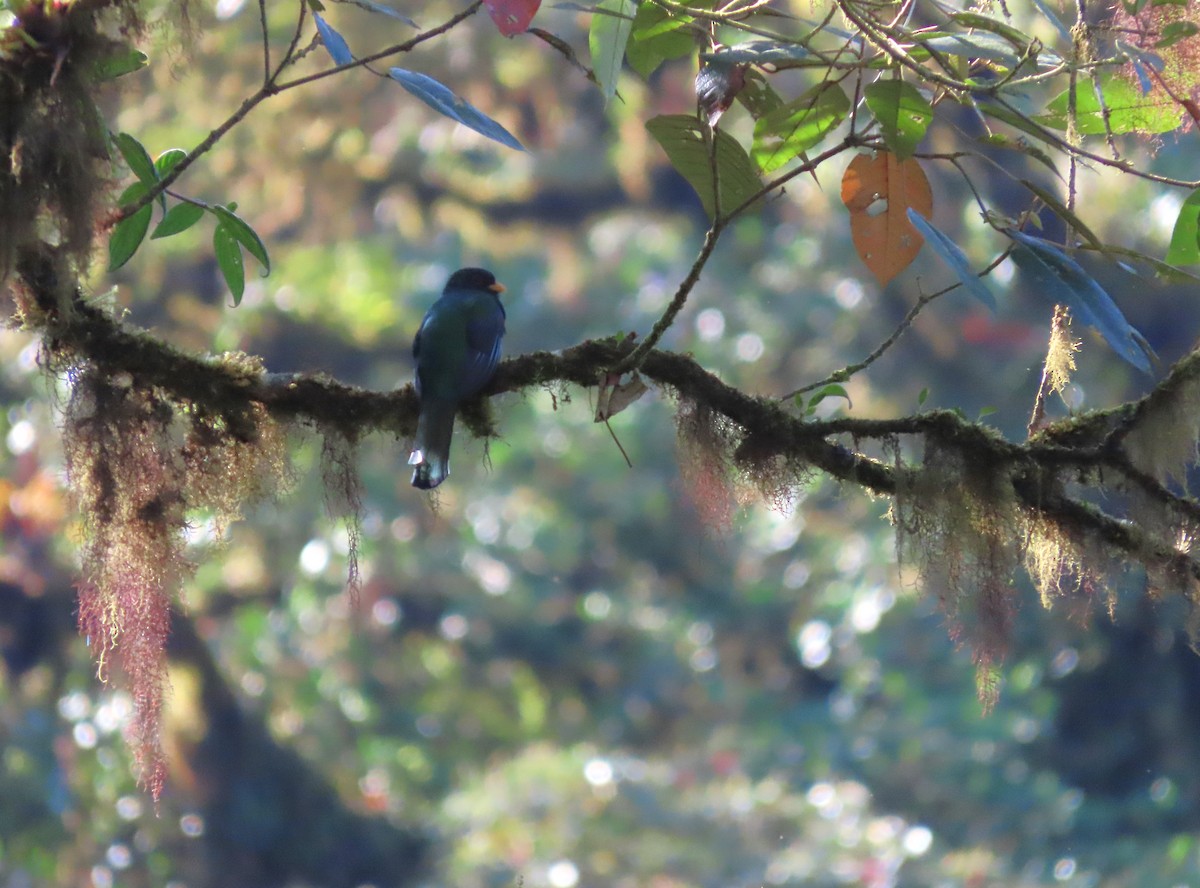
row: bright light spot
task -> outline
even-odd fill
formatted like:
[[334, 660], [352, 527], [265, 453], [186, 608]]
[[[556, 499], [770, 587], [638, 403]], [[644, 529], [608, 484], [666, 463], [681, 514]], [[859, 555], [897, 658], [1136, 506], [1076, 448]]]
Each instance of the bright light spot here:
[[1148, 215], [1143, 222], [1148, 221], [1153, 234], [1162, 241], [1167, 241], [1171, 236], [1175, 221], [1182, 207], [1183, 201], [1182, 197], [1173, 192], [1166, 192], [1152, 202]]
[[315, 576], [321, 573], [328, 567], [331, 553], [328, 545], [325, 541], [318, 539], [313, 539], [304, 546], [300, 554], [299, 561], [301, 570], [308, 576]]
[[73, 729], [73, 736], [76, 743], [80, 748], [87, 749], [92, 749], [97, 745], [98, 734], [95, 727], [89, 722], [78, 722]]
[[107, 849], [106, 858], [109, 864], [117, 870], [125, 869], [132, 863], [132, 854], [129, 847], [121, 843], [115, 843]]
[[818, 809], [822, 809], [832, 804], [836, 799], [836, 791], [833, 785], [827, 782], [819, 782], [810, 787], [805, 797], [809, 803]]
[[1074, 858], [1066, 857], [1058, 860], [1054, 866], [1054, 876], [1057, 881], [1066, 881], [1072, 878], [1076, 871], [1076, 862]]
[[696, 319], [696, 328], [701, 341], [711, 342], [720, 338], [725, 330], [725, 319], [723, 314], [718, 308], [709, 308], [700, 312]]
[[469, 628], [469, 624], [467, 620], [463, 615], [451, 613], [443, 617], [440, 623], [440, 631], [443, 637], [452, 641], [460, 640], [468, 634]]
[[864, 288], [860, 282], [852, 278], [846, 278], [839, 281], [834, 290], [834, 296], [836, 301], [841, 308], [849, 310], [855, 308], [861, 301], [864, 295]]
[[1036, 739], [1040, 732], [1040, 728], [1038, 723], [1035, 719], [1027, 717], [1020, 717], [1015, 720], [1012, 729], [1013, 737], [1019, 742], [1024, 743], [1028, 743]]
[[118, 816], [125, 821], [131, 821], [136, 819], [141, 816], [143, 808], [141, 800], [134, 796], [130, 795], [120, 797], [115, 805]]
[[804, 586], [807, 582], [810, 576], [811, 572], [807, 562], [798, 559], [789, 563], [784, 572], [783, 577], [784, 586], [790, 589], [798, 589]]
[[1010, 258], [1007, 258], [991, 272], [990, 278], [999, 286], [1004, 287], [1010, 283], [1015, 274], [1015, 265]]
[[194, 838], [202, 836], [205, 829], [205, 824], [203, 818], [196, 814], [186, 814], [180, 817], [180, 828], [182, 833], [187, 837]]
[[28, 452], [36, 442], [36, 430], [32, 422], [25, 420], [20, 420], [11, 427], [6, 439], [6, 443], [11, 454], [18, 455]]
[[588, 783], [597, 787], [612, 783], [614, 776], [614, 770], [611, 764], [606, 759], [592, 758], [584, 765], [584, 776]]
[[1053, 659], [1050, 666], [1050, 673], [1053, 678], [1061, 678], [1071, 673], [1077, 666], [1079, 662], [1079, 655], [1077, 650], [1072, 647], [1065, 647], [1058, 652]]
[[[504, 595], [509, 589], [512, 582], [512, 576], [511, 571], [507, 565], [478, 551], [473, 551], [465, 554], [463, 558], [463, 566], [474, 575], [481, 588], [489, 595]], [[498, 537], [499, 527], [497, 523], [496, 532]]]
[[371, 613], [372, 619], [381, 626], [390, 627], [394, 625], [399, 621], [401, 614], [401, 609], [398, 603], [392, 598], [381, 598], [372, 604]]
[[690, 642], [695, 645], [707, 645], [714, 639], [714, 631], [713, 627], [710, 623], [703, 621], [698, 621], [691, 624], [687, 632], [687, 637]]
[[406, 516], [395, 518], [391, 523], [390, 530], [393, 539], [399, 542], [409, 542], [415, 538], [417, 530], [417, 523], [413, 518]]
[[547, 872], [547, 880], [553, 888], [573, 888], [579, 881], [579, 872], [577, 866], [569, 860], [562, 860], [551, 864]]
[[1175, 786], [1172, 780], [1166, 777], [1162, 777], [1157, 779], [1151, 784], [1149, 792], [1151, 800], [1159, 804], [1173, 800], [1175, 793]]
[[77, 721], [83, 718], [88, 714], [91, 704], [89, 698], [85, 693], [77, 691], [61, 698], [58, 703], [59, 714], [65, 719], [72, 721]]
[[869, 593], [858, 598], [851, 607], [849, 614], [850, 623], [857, 633], [864, 634], [873, 631], [879, 624], [882, 612], [878, 596], [873, 593]]
[[705, 672], [715, 668], [718, 662], [718, 658], [715, 651], [709, 647], [704, 647], [696, 650], [689, 659], [690, 667], [697, 672]]
[[737, 338], [735, 345], [735, 352], [738, 359], [746, 363], [757, 361], [763, 354], [766, 348], [762, 339], [757, 333], [745, 333]]
[[827, 662], [831, 654], [830, 642], [832, 634], [832, 630], [829, 624], [821, 620], [814, 620], [805, 624], [798, 633], [796, 643], [803, 663], [807, 668], [814, 669], [818, 668]]
[[659, 278], [655, 277], [643, 284], [638, 290], [637, 299], [638, 308], [643, 311], [657, 313], [666, 305], [668, 294], [663, 281]]
[[347, 718], [353, 722], [364, 722], [368, 715], [368, 708], [364, 697], [357, 691], [350, 689], [345, 689], [339, 695], [338, 700], [340, 707]]
[[918, 857], [923, 855], [930, 849], [933, 839], [933, 832], [925, 826], [918, 825], [912, 827], [905, 831], [902, 841], [902, 846], [906, 854], [911, 857]]
[[569, 451], [570, 439], [562, 428], [556, 426], [547, 431], [542, 438], [542, 448], [546, 455], [557, 458], [565, 455]]
[[92, 888], [111, 888], [113, 881], [112, 872], [108, 867], [100, 866], [93, 866], [90, 873]]
[[109, 700], [97, 707], [94, 721], [98, 728], [106, 734], [111, 733], [127, 724], [133, 712], [132, 700], [127, 693], [116, 693]]
[[598, 620], [604, 619], [611, 612], [612, 602], [609, 596], [603, 592], [599, 591], [592, 591], [585, 596], [583, 603], [584, 611], [588, 617]]
[[245, 0], [218, 0], [215, 9], [215, 13], [218, 19], [222, 21], [229, 19], [241, 11], [245, 4]]

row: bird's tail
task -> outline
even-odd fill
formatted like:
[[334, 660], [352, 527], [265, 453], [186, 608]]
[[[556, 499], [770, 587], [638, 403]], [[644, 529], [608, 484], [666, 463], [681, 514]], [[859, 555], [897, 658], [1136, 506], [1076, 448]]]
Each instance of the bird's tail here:
[[449, 455], [457, 404], [430, 400], [421, 404], [417, 432], [408, 462], [415, 467], [412, 478], [412, 486], [427, 490], [437, 487], [449, 475]]

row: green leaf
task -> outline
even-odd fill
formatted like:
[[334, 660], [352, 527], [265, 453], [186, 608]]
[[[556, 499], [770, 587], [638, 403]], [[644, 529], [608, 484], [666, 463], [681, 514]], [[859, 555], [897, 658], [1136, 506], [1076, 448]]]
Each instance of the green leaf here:
[[810, 415], [815, 412], [816, 406], [822, 401], [829, 397], [837, 397], [844, 398], [847, 402], [847, 407], [852, 409], [852, 402], [845, 388], [838, 384], [829, 384], [816, 392], [810, 401], [806, 410], [806, 415]]
[[158, 239], [168, 237], [182, 232], [191, 227], [203, 217], [205, 211], [203, 206], [191, 203], [183, 202], [172, 207], [166, 214], [151, 234], [151, 239]]
[[244, 291], [245, 282], [243, 258], [239, 242], [229, 227], [223, 221], [216, 226], [213, 237], [213, 246], [218, 266], [233, 297], [234, 308], [240, 304]]
[[884, 140], [890, 150], [901, 160], [911, 158], [934, 116], [932, 106], [916, 87], [904, 81], [896, 80], [883, 80], [869, 84], [864, 91], [866, 104], [881, 125]]
[[[1163, 133], [1178, 129], [1182, 119], [1183, 110], [1169, 98], [1163, 99], [1158, 92], [1143, 97], [1135, 85], [1128, 79], [1118, 76], [1110, 76], [1101, 80], [1102, 105], [1094, 90], [1077, 88], [1077, 130], [1084, 135], [1105, 135], [1105, 109], [1108, 114], [1108, 126], [1113, 133]], [[1035, 120], [1048, 127], [1063, 130], [1067, 128], [1069, 89], [1055, 97], [1047, 106], [1044, 113], [1035, 116]]]
[[917, 400], [918, 407], [923, 406], [927, 401], [930, 391], [928, 387], [925, 387], [919, 392]]
[[[694, 187], [710, 219], [715, 212], [710, 152], [701, 123], [693, 115], [662, 115], [649, 120], [645, 126], [663, 148], [673, 166]], [[723, 131], [716, 130], [716, 153], [721, 211], [727, 213], [754, 195], [761, 187], [761, 182], [747, 153], [734, 138]]]
[[636, 9], [634, 0], [602, 0], [597, 7], [597, 13], [592, 17], [589, 35], [589, 45], [593, 70], [600, 85], [606, 104], [615, 95], [618, 77], [634, 21]]
[[263, 277], [267, 276], [270, 271], [270, 261], [265, 245], [251, 226], [233, 212], [234, 204], [227, 206], [215, 206], [210, 209], [220, 220], [219, 227], [226, 227], [233, 238], [253, 256], [257, 259], [264, 269]]
[[1022, 179], [1021, 183], [1043, 201], [1044, 204], [1069, 225], [1095, 249], [1102, 250], [1103, 244], [1091, 229], [1053, 193], [1030, 180]]
[[626, 48], [626, 56], [629, 63], [640, 76], [647, 78], [665, 61], [690, 55], [695, 46], [694, 38], [686, 26], [692, 21], [691, 17], [673, 15], [665, 9], [649, 2], [644, 2], [639, 5], [632, 25], [631, 36]]
[[1193, 36], [1200, 32], [1200, 27], [1191, 21], [1181, 20], [1170, 23], [1163, 27], [1160, 38], [1154, 48], [1161, 49], [1166, 48], [1182, 40]]
[[810, 90], [798, 98], [782, 106], [756, 122], [751, 155], [762, 172], [769, 173], [783, 166], [796, 157], [816, 145], [843, 121], [850, 109], [850, 102], [840, 87], [832, 84], [822, 84]]
[[187, 152], [179, 148], [171, 148], [161, 153], [154, 163], [156, 169], [160, 178], [164, 177], [187, 156]]
[[92, 69], [92, 77], [98, 81], [107, 81], [141, 69], [148, 64], [148, 56], [139, 50], [128, 46], [121, 46], [111, 54], [100, 59], [95, 62]]
[[1015, 48], [1023, 50], [1033, 42], [1033, 38], [1008, 23], [996, 18], [973, 12], [955, 12], [950, 15], [951, 20], [964, 28], [984, 30], [997, 34], [1011, 43]]
[[994, 406], [985, 406], [980, 409], [977, 418], [979, 420], [996, 413], [998, 409]]
[[130, 169], [141, 182], [152, 185], [158, 181], [158, 175], [156, 171], [154, 162], [145, 148], [136, 138], [129, 134], [123, 132], [114, 136], [115, 143]]
[[[148, 203], [132, 215], [117, 224], [109, 240], [109, 271], [115, 271], [129, 261], [145, 238], [151, 220], [153, 205]], [[129, 206], [148, 192], [149, 188], [144, 182], [138, 182], [129, 186], [122, 194], [118, 202], [121, 207]]]
[[1165, 257], [1166, 262], [1173, 265], [1188, 265], [1200, 263], [1200, 189], [1192, 192], [1183, 203], [1173, 229], [1169, 248]]

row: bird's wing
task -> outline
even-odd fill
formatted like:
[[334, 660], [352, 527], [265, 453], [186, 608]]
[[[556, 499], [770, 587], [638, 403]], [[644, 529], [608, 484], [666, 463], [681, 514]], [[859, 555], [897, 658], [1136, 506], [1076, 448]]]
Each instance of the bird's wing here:
[[460, 380], [464, 396], [472, 394], [485, 386], [490, 380], [499, 361], [501, 344], [501, 340], [505, 331], [505, 313], [497, 301], [493, 310], [471, 319], [466, 326], [467, 340], [467, 350]]

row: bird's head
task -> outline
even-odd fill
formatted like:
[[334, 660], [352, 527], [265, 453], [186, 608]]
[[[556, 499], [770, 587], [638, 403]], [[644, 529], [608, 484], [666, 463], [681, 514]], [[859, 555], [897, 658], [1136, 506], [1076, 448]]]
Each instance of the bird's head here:
[[457, 290], [489, 290], [498, 294], [504, 292], [506, 288], [496, 280], [495, 276], [488, 270], [480, 268], [469, 267], [458, 270], [451, 275], [446, 285], [446, 291]]

